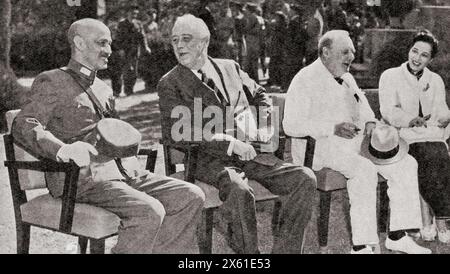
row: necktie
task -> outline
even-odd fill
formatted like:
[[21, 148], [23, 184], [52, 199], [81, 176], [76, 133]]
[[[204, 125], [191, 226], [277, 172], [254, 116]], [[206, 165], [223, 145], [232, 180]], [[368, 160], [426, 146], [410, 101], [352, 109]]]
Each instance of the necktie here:
[[215, 93], [220, 102], [220, 103], [224, 104], [226, 101], [222, 93], [217, 87], [212, 79], [207, 77], [205, 72], [204, 74], [204, 72], [201, 69], [197, 72], [201, 74], [201, 79], [203, 83], [204, 83], [213, 90], [214, 90]]
[[334, 78], [341, 86], [343, 82], [343, 79], [340, 77], [336, 77]]
[[[336, 77], [334, 78], [338, 83], [338, 84], [342, 85], [344, 80], [340, 77]], [[360, 100], [359, 96], [355, 93], [354, 96], [354, 97], [358, 103]]]

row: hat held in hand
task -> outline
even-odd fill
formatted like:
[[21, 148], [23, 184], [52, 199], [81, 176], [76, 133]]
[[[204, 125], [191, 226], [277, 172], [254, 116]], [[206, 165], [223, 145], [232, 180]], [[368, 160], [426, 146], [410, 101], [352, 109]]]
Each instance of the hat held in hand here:
[[374, 163], [380, 165], [385, 165], [389, 164], [394, 163], [400, 160], [408, 153], [409, 147], [405, 140], [399, 137], [398, 131], [394, 127], [386, 125], [382, 125], [376, 127], [372, 132], [371, 138], [364, 138], [361, 147], [361, 155], [369, 159]]
[[101, 156], [102, 155], [114, 158], [124, 158], [137, 155], [142, 137], [139, 131], [130, 124], [121, 120], [113, 118], [101, 119], [97, 124], [96, 131], [96, 139], [97, 141], [95, 146]]

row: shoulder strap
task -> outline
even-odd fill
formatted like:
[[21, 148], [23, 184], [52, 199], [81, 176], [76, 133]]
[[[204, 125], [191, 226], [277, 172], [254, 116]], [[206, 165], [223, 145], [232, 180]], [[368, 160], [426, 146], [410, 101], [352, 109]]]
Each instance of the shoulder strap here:
[[83, 86], [81, 83], [80, 77], [72, 70], [66, 67], [62, 67], [61, 70], [67, 73], [72, 76], [73, 79], [75, 80], [88, 96], [94, 106], [94, 108], [97, 114], [101, 119], [107, 117], [115, 117], [115, 113], [114, 115], [111, 110], [109, 111], [105, 109], [105, 108], [94, 94], [91, 88]]
[[[102, 119], [108, 117], [115, 117], [116, 116], [114, 112], [108, 112], [103, 106], [98, 99], [93, 93], [91, 88], [89, 87], [84, 87], [81, 83], [79, 77], [75, 72], [70, 69], [66, 67], [60, 68], [60, 69], [67, 73], [73, 77], [73, 78], [80, 86], [85, 92], [86, 93], [93, 104], [96, 112], [100, 119]], [[128, 180], [132, 180], [132, 176], [129, 175], [124, 167], [123, 168], [122, 162], [120, 158], [115, 158], [114, 160], [117, 166], [120, 173]]]

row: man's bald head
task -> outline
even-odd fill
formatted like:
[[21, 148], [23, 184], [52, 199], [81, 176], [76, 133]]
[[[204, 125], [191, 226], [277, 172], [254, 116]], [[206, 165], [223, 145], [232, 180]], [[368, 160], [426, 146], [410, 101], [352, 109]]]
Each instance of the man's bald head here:
[[109, 32], [109, 28], [102, 22], [98, 20], [89, 18], [85, 18], [74, 22], [70, 27], [67, 34], [69, 44], [70, 44], [72, 48], [74, 45], [74, 37], [79, 36], [84, 39], [88, 37], [97, 33], [106, 31]]
[[91, 69], [96, 70], [104, 69], [107, 67], [108, 59], [111, 53], [111, 33], [108, 27], [100, 21], [94, 19], [86, 18], [87, 19], [82, 19], [75, 22], [71, 25], [68, 31], [68, 39], [72, 50], [71, 57], [75, 60]]

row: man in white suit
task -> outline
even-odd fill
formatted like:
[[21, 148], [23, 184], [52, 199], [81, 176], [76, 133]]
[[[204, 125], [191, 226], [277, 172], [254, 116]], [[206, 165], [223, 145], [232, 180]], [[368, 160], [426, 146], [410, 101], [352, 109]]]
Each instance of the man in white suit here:
[[[406, 233], [411, 229], [421, 228], [421, 217], [417, 178], [417, 163], [411, 157], [405, 156], [389, 162], [390, 167], [375, 164], [370, 160], [360, 155], [363, 138], [369, 138], [378, 123], [363, 92], [359, 89], [353, 76], [348, 72], [354, 57], [355, 49], [347, 31], [333, 30], [326, 33], [319, 41], [319, 58], [312, 64], [299, 71], [292, 81], [288, 90], [283, 124], [286, 134], [293, 137], [311, 136], [316, 139], [316, 144], [313, 169], [318, 170], [325, 167], [338, 171], [348, 178], [347, 187], [351, 206], [350, 211], [353, 247], [350, 253], [373, 253], [372, 246], [378, 244], [376, 216], [376, 193], [378, 178], [378, 172], [388, 180], [391, 212], [390, 231], [386, 244], [388, 249], [410, 253], [431, 253], [431, 251], [416, 244]], [[304, 140], [293, 138], [292, 143], [292, 155], [295, 164], [303, 164], [303, 157], [305, 153]], [[382, 151], [380, 157], [392, 158], [398, 151], [398, 146], [392, 151]], [[398, 165], [394, 169], [391, 165]]]

